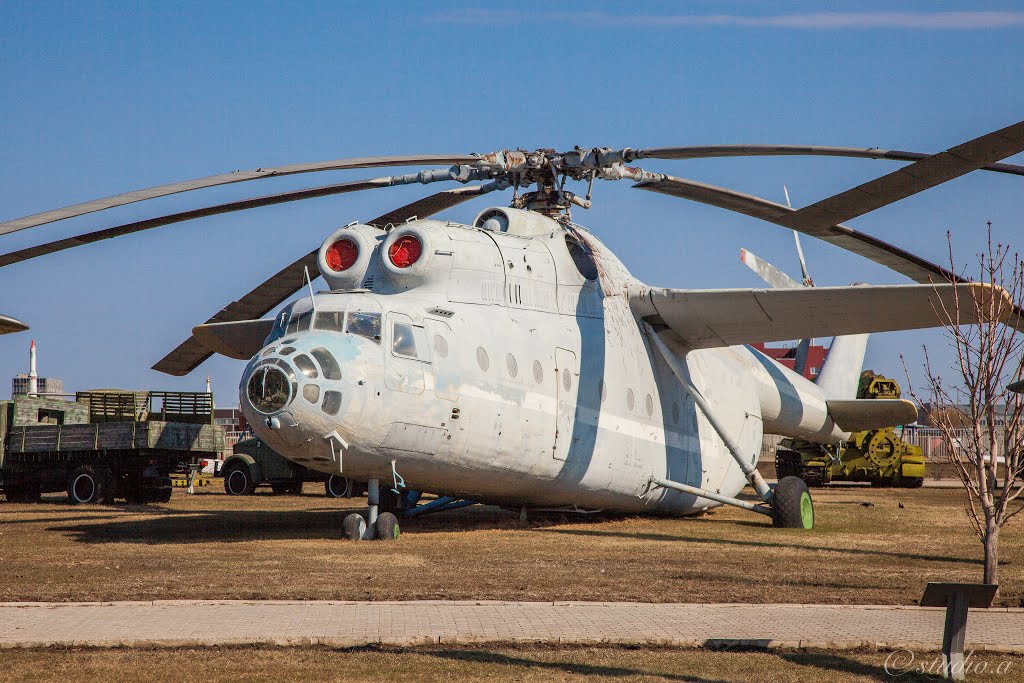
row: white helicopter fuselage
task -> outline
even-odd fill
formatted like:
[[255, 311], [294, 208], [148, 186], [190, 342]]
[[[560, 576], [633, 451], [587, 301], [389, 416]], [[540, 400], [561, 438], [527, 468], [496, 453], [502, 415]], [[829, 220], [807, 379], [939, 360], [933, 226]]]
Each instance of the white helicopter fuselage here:
[[[430, 220], [410, 222], [388, 233], [366, 225], [351, 225], [328, 238], [325, 247], [340, 236], [351, 236], [362, 249], [352, 271], [333, 277], [321, 257], [321, 268], [333, 290], [295, 301], [278, 316], [266, 347], [251, 360], [242, 377], [239, 402], [257, 435], [285, 457], [312, 469], [358, 479], [402, 480], [410, 489], [511, 506], [543, 506], [687, 514], [718, 504], [689, 493], [650, 486], [653, 476], [733, 497], [748, 483], [740, 467], [652, 341], [654, 328], [634, 317], [627, 293], [643, 287], [593, 235], [537, 215], [502, 210], [504, 232]], [[765, 427], [790, 433], [777, 381], [813, 395], [815, 385], [749, 347], [735, 346], [679, 353], [691, 384], [700, 392], [730, 436], [755, 465]], [[422, 257], [411, 267], [396, 269], [386, 255], [403, 234], [412, 234], [423, 243]], [[476, 223], [492, 226], [485, 211]]]

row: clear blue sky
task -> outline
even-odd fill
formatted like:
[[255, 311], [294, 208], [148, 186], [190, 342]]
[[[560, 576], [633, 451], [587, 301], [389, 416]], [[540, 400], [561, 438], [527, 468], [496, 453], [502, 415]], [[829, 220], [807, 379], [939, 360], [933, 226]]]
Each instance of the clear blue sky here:
[[[0, 49], [0, 220], [157, 184], [238, 169], [374, 154], [488, 151], [504, 147], [647, 146], [729, 143], [802, 143], [938, 151], [1021, 119], [1024, 114], [1024, 6], [1018, 2], [788, 3], [699, 2], [523, 3], [495, 12], [491, 3], [315, 3], [6, 3]], [[382, 213], [426, 192], [415, 186], [335, 197], [205, 219], [76, 249], [0, 270], [1, 311], [30, 322], [30, 333], [0, 337], [0, 382], [26, 369], [29, 339], [38, 340], [41, 374], [63, 378], [70, 390], [104, 386], [200, 390], [209, 372], [221, 405], [234, 405], [242, 363], [215, 357], [186, 379], [171, 378], [148, 369], [210, 315], [285, 264], [314, 247], [336, 226]], [[737, 259], [744, 246], [791, 272], [798, 270], [788, 231], [725, 211], [603, 183], [596, 190], [595, 209], [574, 213], [619, 254], [635, 275], [654, 285], [692, 288], [755, 287], [761, 284]], [[998, 238], [1024, 248], [1024, 178], [976, 173], [850, 222], [854, 226], [942, 263], [945, 231], [952, 230], [961, 262], [980, 248], [985, 221], [993, 221]], [[780, 200], [784, 182], [799, 207], [894, 169], [892, 162], [837, 159], [723, 160], [645, 163], [647, 167]], [[0, 238], [2, 252], [115, 224], [231, 199], [369, 175], [358, 172], [259, 181], [142, 203]], [[907, 282], [900, 275], [809, 238], [804, 246], [818, 284]], [[906, 352], [916, 373], [922, 344], [942, 348], [941, 334], [916, 332], [877, 335], [870, 344], [868, 365], [903, 379], [897, 355]], [[485, 204], [476, 202], [449, 213], [466, 221]]]

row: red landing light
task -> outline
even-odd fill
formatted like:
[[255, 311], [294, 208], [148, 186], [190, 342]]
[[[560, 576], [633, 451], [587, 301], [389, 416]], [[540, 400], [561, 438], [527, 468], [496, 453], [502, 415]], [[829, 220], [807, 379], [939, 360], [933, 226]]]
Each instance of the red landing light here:
[[417, 262], [421, 255], [422, 251], [422, 244], [414, 235], [404, 235], [396, 240], [391, 246], [389, 250], [389, 258], [394, 265], [399, 268], [406, 268]]
[[347, 238], [343, 238], [336, 241], [327, 248], [326, 255], [326, 261], [329, 268], [336, 272], [343, 272], [352, 266], [358, 258], [359, 252], [358, 245], [353, 241]]

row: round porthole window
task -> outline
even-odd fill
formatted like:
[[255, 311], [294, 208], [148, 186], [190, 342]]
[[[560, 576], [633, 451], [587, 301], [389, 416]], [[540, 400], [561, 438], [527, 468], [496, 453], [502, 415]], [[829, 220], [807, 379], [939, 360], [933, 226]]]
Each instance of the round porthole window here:
[[487, 371], [489, 367], [489, 357], [486, 351], [483, 347], [478, 347], [476, 351], [476, 358], [479, 366], [482, 371]]
[[509, 353], [506, 357], [507, 370], [510, 377], [515, 378], [518, 373], [518, 364], [516, 359], [513, 354]]
[[440, 358], [446, 358], [448, 355], [448, 345], [445, 339], [439, 335], [435, 335], [434, 340], [434, 350], [436, 355]]
[[654, 403], [653, 398], [651, 394], [647, 394], [645, 401], [645, 406], [648, 416], [652, 416], [654, 409]]
[[571, 369], [567, 368], [563, 368], [561, 371], [562, 377], [562, 383], [563, 387], [566, 392], [570, 391], [572, 387], [572, 373]]
[[673, 402], [672, 407], [672, 419], [674, 424], [678, 424], [680, 415], [680, 411], [679, 406], [677, 402]]
[[544, 375], [542, 366], [540, 361], [534, 361], [532, 370], [535, 380], [538, 384], [542, 384]]
[[626, 400], [628, 410], [631, 411], [634, 409], [635, 402], [634, 393], [631, 388], [627, 389]]

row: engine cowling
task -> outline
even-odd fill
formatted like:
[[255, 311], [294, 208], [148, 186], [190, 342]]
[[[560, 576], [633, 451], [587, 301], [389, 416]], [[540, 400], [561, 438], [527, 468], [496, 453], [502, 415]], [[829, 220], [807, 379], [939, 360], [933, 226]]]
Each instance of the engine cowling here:
[[332, 290], [348, 290], [362, 287], [377, 244], [385, 237], [385, 232], [373, 226], [357, 223], [348, 225], [333, 232], [322, 244], [318, 253], [318, 265], [321, 274]]

